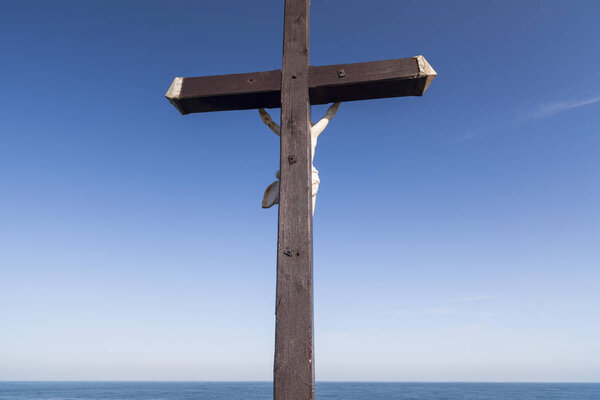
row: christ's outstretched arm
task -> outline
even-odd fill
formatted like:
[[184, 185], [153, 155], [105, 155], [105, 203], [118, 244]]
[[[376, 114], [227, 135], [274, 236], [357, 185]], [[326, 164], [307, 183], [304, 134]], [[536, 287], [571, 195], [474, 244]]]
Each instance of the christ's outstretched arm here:
[[262, 120], [276, 135], [280, 136], [280, 126], [274, 122], [270, 116], [266, 111], [264, 108], [259, 108], [259, 113]]
[[337, 112], [341, 103], [339, 102], [330, 106], [325, 116], [311, 128], [311, 137], [317, 138], [324, 130], [328, 124]]
[[[330, 106], [325, 116], [317, 123], [312, 125], [310, 129], [311, 139], [311, 165], [314, 158], [318, 137], [324, 130], [335, 115], [340, 107], [339, 102]], [[268, 208], [279, 203], [280, 177], [280, 171], [277, 171], [276, 176], [277, 180], [270, 185], [266, 190], [263, 197], [262, 208]], [[259, 108], [259, 113], [262, 120], [278, 137], [281, 133], [280, 126], [274, 122], [268, 113], [263, 108]], [[312, 193], [312, 209], [314, 213], [316, 197], [320, 182], [318, 171], [312, 164], [312, 185], [311, 189]]]

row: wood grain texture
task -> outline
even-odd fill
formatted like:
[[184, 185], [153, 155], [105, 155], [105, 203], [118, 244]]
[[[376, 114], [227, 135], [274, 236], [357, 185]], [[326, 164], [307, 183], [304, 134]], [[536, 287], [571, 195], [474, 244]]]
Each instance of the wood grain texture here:
[[310, 109], [308, 87], [309, 47], [309, 0], [285, 0], [283, 63], [281, 85], [281, 126], [280, 167], [281, 175], [278, 232], [277, 261], [276, 316], [274, 375], [274, 400], [314, 400], [313, 337], [312, 209], [311, 176]]
[[418, 90], [418, 82], [425, 79], [420, 76], [417, 60], [413, 58], [398, 59], [358, 63], [311, 67], [309, 76], [310, 98], [311, 104], [321, 104], [391, 97], [414, 96], [420, 96], [424, 92]]
[[[432, 77], [421, 74], [416, 57], [359, 63], [309, 67], [308, 81], [310, 104], [320, 104], [391, 97], [420, 96], [424, 94]], [[183, 114], [202, 112], [280, 107], [281, 70], [254, 73], [183, 78], [181, 90], [176, 96], [166, 96]]]
[[260, 108], [272, 108], [280, 106], [281, 70], [200, 77], [182, 78], [181, 91], [174, 96], [168, 92], [166, 96], [170, 102], [184, 114], [203, 112], [238, 110]]

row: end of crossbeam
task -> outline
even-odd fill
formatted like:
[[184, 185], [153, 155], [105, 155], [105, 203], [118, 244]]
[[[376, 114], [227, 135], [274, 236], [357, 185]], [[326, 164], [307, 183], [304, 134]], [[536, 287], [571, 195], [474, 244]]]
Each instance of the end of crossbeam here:
[[417, 61], [419, 77], [425, 78], [425, 80], [421, 95], [425, 92], [433, 80], [437, 76], [436, 72], [422, 55], [412, 57]]
[[180, 103], [182, 87], [184, 78], [180, 77], [173, 78], [174, 79], [165, 95], [165, 96], [174, 107], [182, 114], [187, 114]]

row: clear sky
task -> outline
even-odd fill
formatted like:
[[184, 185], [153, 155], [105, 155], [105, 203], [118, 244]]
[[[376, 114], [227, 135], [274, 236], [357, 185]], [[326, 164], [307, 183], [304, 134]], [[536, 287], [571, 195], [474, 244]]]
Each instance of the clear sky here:
[[[345, 103], [319, 141], [315, 162], [321, 181], [314, 222], [316, 380], [461, 381], [600, 381], [600, 1], [386, 1], [312, 0], [311, 65], [324, 65], [425, 55], [438, 74], [425, 96]], [[278, 168], [278, 138], [262, 124], [255, 110], [181, 116], [163, 97], [173, 78], [278, 69], [281, 65], [283, 1], [3, 1], [0, 23], [0, 380], [90, 379], [115, 380], [268, 380], [272, 378], [277, 211], [260, 209], [261, 196]], [[313, 107], [314, 120], [327, 108]]]

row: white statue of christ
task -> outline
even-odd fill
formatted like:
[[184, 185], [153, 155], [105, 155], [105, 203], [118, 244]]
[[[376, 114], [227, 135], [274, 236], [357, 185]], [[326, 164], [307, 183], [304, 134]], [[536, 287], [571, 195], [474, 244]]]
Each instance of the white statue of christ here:
[[[313, 163], [317, 143], [317, 139], [337, 112], [341, 103], [337, 102], [330, 106], [325, 116], [317, 123], [311, 122], [311, 127], [310, 131], [311, 137], [311, 154], [312, 176], [312, 205], [313, 215], [315, 209], [316, 197], [320, 182], [318, 172]], [[279, 183], [280, 175], [280, 171], [276, 171], [276, 175], [277, 180], [268, 186], [263, 196], [262, 205], [263, 208], [269, 208], [279, 203], [279, 191], [280, 187]], [[274, 122], [268, 113], [263, 108], [259, 108], [259, 113], [262, 120], [276, 135], [280, 136], [280, 126]]]

